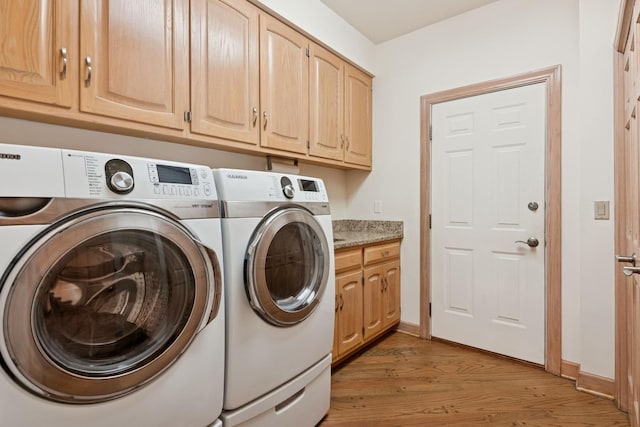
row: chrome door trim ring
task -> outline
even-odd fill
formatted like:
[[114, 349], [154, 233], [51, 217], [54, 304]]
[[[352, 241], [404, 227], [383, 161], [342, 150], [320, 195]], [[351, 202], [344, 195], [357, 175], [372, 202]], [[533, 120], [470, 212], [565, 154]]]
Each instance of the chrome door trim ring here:
[[[1, 332], [8, 354], [2, 353], [2, 363], [24, 388], [42, 397], [65, 403], [94, 403], [113, 399], [132, 392], [160, 375], [187, 349], [197, 333], [202, 321], [216, 317], [221, 301], [213, 301], [211, 312], [207, 312], [210, 283], [215, 281], [216, 288], [213, 294], [219, 299], [221, 294], [220, 268], [193, 236], [183, 225], [171, 218], [156, 212], [119, 206], [114, 209], [86, 211], [51, 226], [30, 243], [30, 247], [21, 253], [21, 258], [12, 263], [11, 272], [5, 272], [0, 288], [0, 308], [3, 312]], [[39, 347], [38, 339], [34, 339], [31, 307], [40, 284], [40, 279], [56, 262], [58, 258], [84, 241], [97, 235], [122, 230], [143, 230], [158, 234], [170, 240], [182, 250], [194, 270], [194, 301], [189, 318], [174, 340], [158, 355], [143, 365], [108, 377], [89, 377], [65, 370], [57, 363], [51, 360]], [[120, 219], [127, 214], [131, 217], [126, 222], [111, 229], [83, 230], [88, 221], [107, 221], [115, 214]], [[61, 252], [59, 247], [48, 247], [57, 242], [65, 231], [74, 226], [80, 227], [67, 238], [66, 250]], [[23, 276], [23, 270], [31, 277], [38, 277], [37, 283], [29, 287], [25, 285], [17, 286], [15, 281]], [[12, 336], [20, 337], [27, 343], [16, 346]], [[41, 265], [33, 261], [42, 258], [52, 260]], [[23, 304], [12, 304], [16, 292]], [[153, 218], [154, 226], [150, 226], [149, 218]], [[33, 368], [39, 378], [34, 380]], [[19, 320], [14, 320], [11, 316], [15, 313]], [[51, 384], [62, 385], [55, 389]], [[28, 360], [34, 367], [26, 366]]]
[[[245, 258], [245, 288], [251, 306], [264, 320], [276, 326], [285, 327], [292, 326], [303, 321], [315, 311], [328, 283], [329, 275], [329, 246], [323, 229], [310, 212], [300, 207], [290, 206], [271, 212], [258, 226], [249, 242]], [[299, 222], [309, 227], [316, 235], [320, 244], [320, 248], [315, 248], [316, 258], [323, 262], [321, 266], [315, 265], [316, 270], [314, 274], [315, 282], [312, 289], [311, 300], [299, 310], [291, 311], [282, 309], [273, 301], [266, 282], [265, 272], [265, 264], [266, 254], [273, 239], [279, 230], [285, 226], [295, 222]]]

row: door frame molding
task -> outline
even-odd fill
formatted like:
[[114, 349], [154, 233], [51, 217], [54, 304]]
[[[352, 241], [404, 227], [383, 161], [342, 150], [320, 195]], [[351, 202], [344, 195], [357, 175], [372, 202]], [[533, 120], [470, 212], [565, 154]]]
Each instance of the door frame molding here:
[[[620, 5], [614, 48], [614, 180], [614, 249], [616, 254], [625, 254], [627, 250], [626, 231], [626, 187], [625, 176], [620, 173], [625, 167], [625, 124], [626, 126], [624, 75], [625, 50], [634, 10], [634, 0], [623, 0]], [[629, 392], [629, 379], [627, 373], [627, 368], [629, 361], [630, 329], [627, 324], [628, 301], [626, 291], [627, 284], [626, 277], [622, 273], [622, 268], [616, 266], [614, 273], [615, 295], [615, 385], [614, 398], [618, 408], [631, 413], [632, 407], [631, 396]]]
[[431, 339], [431, 320], [429, 310], [431, 295], [431, 274], [430, 263], [431, 233], [429, 224], [431, 185], [431, 162], [430, 143], [431, 109], [434, 104], [539, 83], [547, 84], [545, 174], [545, 200], [546, 204], [545, 219], [545, 307], [545, 370], [556, 375], [561, 375], [561, 338], [562, 333], [561, 286], [561, 133], [561, 65], [551, 67], [514, 76], [461, 87], [421, 96], [421, 113], [420, 217], [420, 338]]

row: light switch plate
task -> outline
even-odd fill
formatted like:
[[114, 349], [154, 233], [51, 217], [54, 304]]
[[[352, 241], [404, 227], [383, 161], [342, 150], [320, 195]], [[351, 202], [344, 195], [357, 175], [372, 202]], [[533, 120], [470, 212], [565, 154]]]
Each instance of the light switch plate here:
[[374, 213], [381, 213], [382, 211], [382, 201], [380, 200], [374, 200]]
[[597, 220], [609, 220], [609, 201], [594, 201], [594, 219]]

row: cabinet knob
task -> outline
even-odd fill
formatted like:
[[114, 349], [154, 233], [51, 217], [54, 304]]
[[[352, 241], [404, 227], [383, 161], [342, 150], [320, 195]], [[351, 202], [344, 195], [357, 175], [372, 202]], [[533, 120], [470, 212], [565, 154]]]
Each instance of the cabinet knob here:
[[268, 121], [268, 116], [266, 111], [263, 112], [264, 122], [263, 129], [266, 130]]

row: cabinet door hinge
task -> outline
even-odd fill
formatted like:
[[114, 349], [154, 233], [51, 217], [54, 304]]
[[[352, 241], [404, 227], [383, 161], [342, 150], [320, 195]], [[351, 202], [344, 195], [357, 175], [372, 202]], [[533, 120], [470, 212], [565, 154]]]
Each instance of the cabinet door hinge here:
[[361, 282], [363, 286], [364, 284], [364, 278], [365, 277], [361, 276]]
[[184, 114], [184, 120], [187, 122], [191, 122], [192, 120], [192, 112], [188, 111], [185, 111]]
[[362, 335], [364, 338], [365, 332], [365, 328], [363, 325], [362, 330]]
[[432, 125], [429, 125], [429, 141], [432, 142], [433, 132]]
[[306, 49], [306, 56], [309, 57], [310, 57], [310, 49], [308, 46]]
[[429, 214], [429, 229], [433, 228], [432, 227], [432, 216], [433, 215]]
[[430, 301], [429, 306], [429, 317], [433, 316], [432, 315], [432, 305]]
[[311, 141], [307, 140], [307, 149], [310, 149], [310, 142]]

